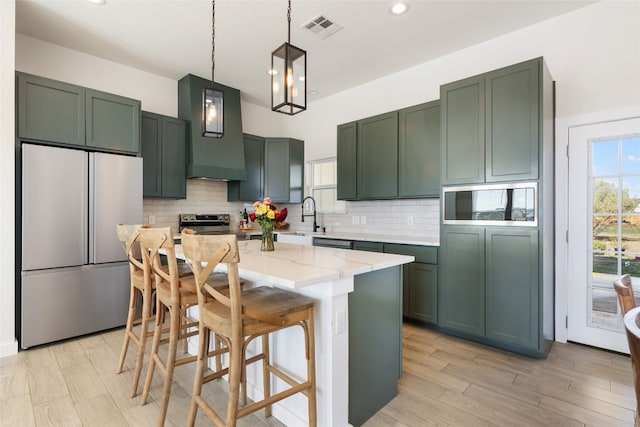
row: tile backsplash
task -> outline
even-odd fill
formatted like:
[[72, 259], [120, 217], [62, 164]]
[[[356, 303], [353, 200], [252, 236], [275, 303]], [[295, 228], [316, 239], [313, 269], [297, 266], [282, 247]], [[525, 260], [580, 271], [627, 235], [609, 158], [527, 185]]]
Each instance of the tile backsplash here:
[[[439, 199], [403, 199], [399, 200], [365, 201], [361, 202], [346, 202], [346, 214], [317, 214], [317, 224], [330, 232], [345, 232], [404, 236], [435, 237], [439, 236]], [[187, 184], [187, 200], [144, 199], [143, 222], [150, 223], [152, 217], [154, 226], [171, 227], [174, 233], [178, 233], [179, 221], [178, 216], [182, 213], [204, 213], [231, 214], [233, 228], [239, 225], [239, 214], [246, 206], [248, 213], [254, 209], [251, 203], [227, 202], [227, 183], [223, 181], [188, 179]], [[302, 204], [278, 204], [278, 208], [287, 207], [289, 213], [286, 221], [291, 224], [290, 230], [308, 231], [312, 229], [313, 219], [305, 216], [305, 222], [301, 222]]]

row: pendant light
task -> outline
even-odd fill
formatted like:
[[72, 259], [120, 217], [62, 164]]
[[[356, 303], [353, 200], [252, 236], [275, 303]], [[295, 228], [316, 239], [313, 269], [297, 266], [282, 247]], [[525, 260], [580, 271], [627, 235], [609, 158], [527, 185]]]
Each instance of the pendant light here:
[[271, 85], [272, 111], [293, 115], [306, 110], [306, 51], [296, 47], [290, 44], [291, 24], [291, 0], [288, 0], [287, 20], [288, 22], [288, 36], [286, 42], [272, 52], [271, 71]]
[[212, 27], [211, 50], [211, 87], [203, 89], [202, 128], [202, 136], [221, 138], [224, 132], [223, 101], [223, 92], [214, 88], [215, 83], [214, 79], [215, 61], [215, 0], [212, 0]]

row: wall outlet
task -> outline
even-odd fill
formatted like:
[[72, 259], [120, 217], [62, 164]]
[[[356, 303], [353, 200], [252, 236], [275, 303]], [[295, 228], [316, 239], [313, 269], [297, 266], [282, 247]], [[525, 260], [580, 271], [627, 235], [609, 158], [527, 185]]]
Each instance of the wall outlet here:
[[155, 223], [155, 215], [149, 215], [148, 220], [148, 224], [150, 225], [154, 225]]
[[412, 216], [408, 216], [407, 219], [407, 223], [409, 226], [413, 226], [414, 224], [414, 217]]
[[360, 224], [362, 225], [366, 225], [366, 216], [362, 215], [360, 218]]
[[360, 223], [360, 217], [356, 215], [352, 216], [352, 224], [355, 225], [359, 225]]

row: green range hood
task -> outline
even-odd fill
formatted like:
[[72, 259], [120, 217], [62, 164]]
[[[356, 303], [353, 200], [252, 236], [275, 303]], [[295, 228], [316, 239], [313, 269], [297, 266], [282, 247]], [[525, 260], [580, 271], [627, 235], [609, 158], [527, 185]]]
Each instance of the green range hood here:
[[194, 75], [189, 74], [178, 81], [178, 117], [187, 121], [187, 178], [204, 178], [222, 180], [246, 180], [240, 101], [240, 91], [236, 89], [216, 83], [214, 88], [224, 92], [224, 135], [220, 138], [202, 136], [202, 100], [204, 88], [211, 87], [211, 81]]

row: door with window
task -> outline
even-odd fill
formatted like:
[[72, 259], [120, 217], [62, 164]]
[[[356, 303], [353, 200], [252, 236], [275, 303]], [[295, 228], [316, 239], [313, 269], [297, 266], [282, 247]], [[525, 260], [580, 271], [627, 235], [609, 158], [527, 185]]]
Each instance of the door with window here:
[[631, 274], [636, 296], [640, 290], [640, 118], [634, 118], [570, 128], [569, 139], [568, 281], [568, 340], [625, 353], [629, 352], [621, 313], [613, 283], [620, 275]]

